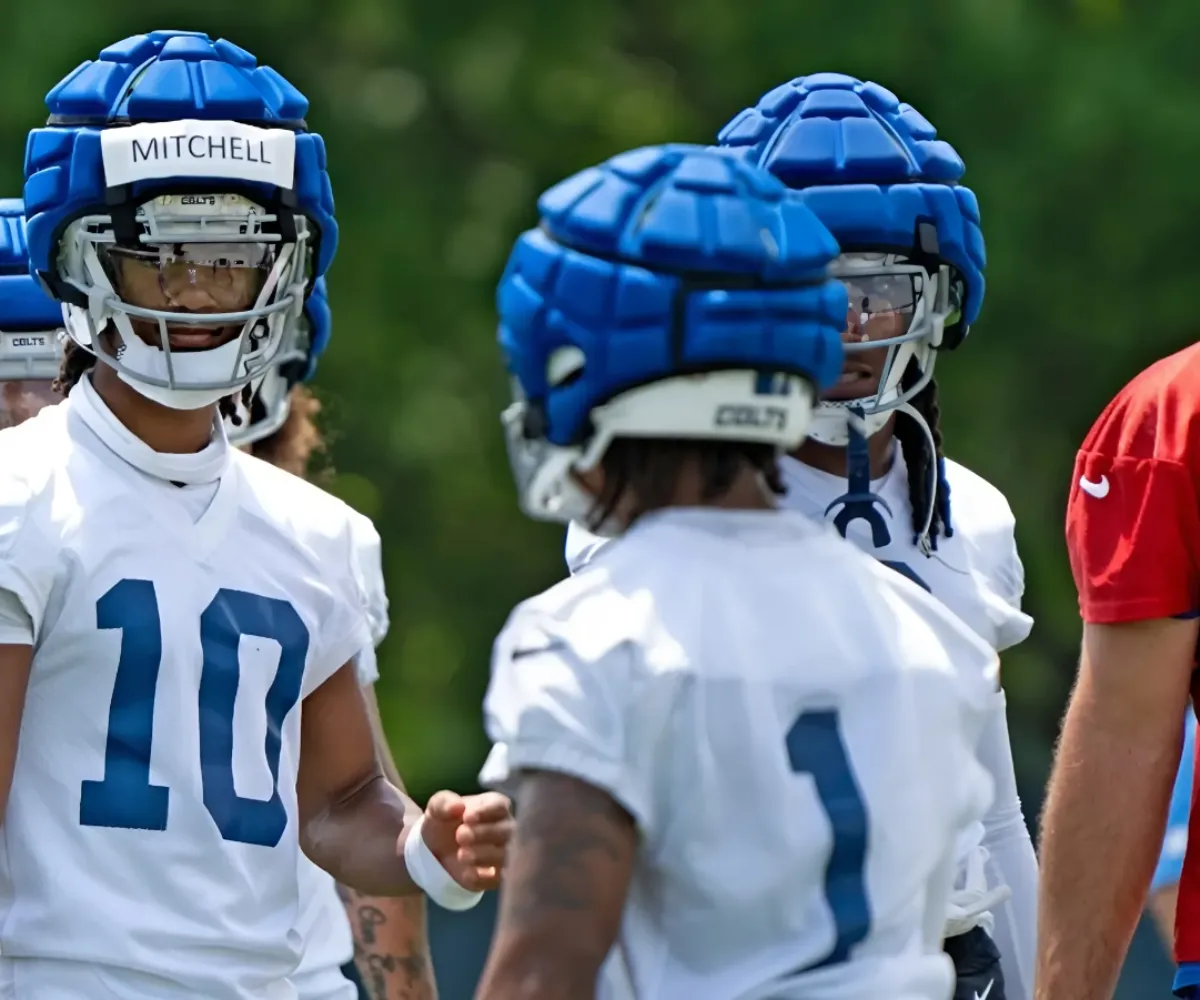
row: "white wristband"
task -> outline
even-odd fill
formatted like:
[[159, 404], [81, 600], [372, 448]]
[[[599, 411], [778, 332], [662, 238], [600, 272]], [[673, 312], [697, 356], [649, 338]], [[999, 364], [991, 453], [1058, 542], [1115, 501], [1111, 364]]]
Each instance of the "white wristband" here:
[[483, 893], [468, 890], [456, 882], [429, 849], [422, 835], [424, 815], [410, 830], [404, 846], [404, 858], [408, 872], [414, 883], [424, 891], [430, 899], [443, 908], [452, 911], [465, 911], [477, 905], [483, 897]]

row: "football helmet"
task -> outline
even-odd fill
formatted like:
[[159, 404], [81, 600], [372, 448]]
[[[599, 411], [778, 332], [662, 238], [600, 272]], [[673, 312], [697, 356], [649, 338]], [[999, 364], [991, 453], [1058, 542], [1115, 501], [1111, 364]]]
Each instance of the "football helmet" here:
[[146, 397], [178, 410], [208, 406], [261, 378], [295, 337], [311, 282], [325, 273], [336, 250], [337, 234], [323, 141], [305, 125], [306, 99], [279, 74], [236, 45], [195, 32], [157, 31], [119, 41], [77, 68], [47, 94], [48, 125], [30, 132], [25, 158], [25, 200], [32, 271], [64, 306], [67, 335]]
[[0, 199], [0, 428], [16, 425], [31, 416], [44, 406], [60, 401], [62, 397], [52, 391], [52, 383], [57, 378], [61, 361], [62, 309], [28, 273], [28, 256], [25, 238], [24, 206], [20, 199]]
[[961, 345], [979, 312], [984, 294], [985, 250], [976, 198], [960, 181], [966, 168], [956, 152], [918, 111], [881, 86], [836, 73], [820, 73], [797, 78], [766, 93], [755, 106], [741, 111], [719, 132], [718, 145], [769, 171], [802, 198], [839, 241], [842, 253], [832, 269], [847, 283], [851, 303], [847, 321], [847, 379], [853, 379], [856, 353], [887, 349], [882, 372], [864, 396], [839, 388], [835, 399], [821, 400], [809, 435], [829, 445], [846, 446], [852, 423], [869, 436], [882, 428], [893, 410], [904, 407], [931, 380], [938, 351]]
[[669, 145], [635, 149], [565, 180], [540, 196], [540, 225], [518, 237], [498, 289], [499, 340], [513, 384], [514, 401], [502, 417], [522, 509], [532, 517], [565, 522], [586, 517], [592, 502], [572, 473], [596, 467], [612, 440], [622, 437], [685, 438], [763, 443], [787, 451], [805, 437], [816, 392], [830, 386], [842, 368], [841, 333], [848, 303], [844, 286], [827, 275], [838, 245], [814, 214], [770, 175], [721, 152], [694, 146]]

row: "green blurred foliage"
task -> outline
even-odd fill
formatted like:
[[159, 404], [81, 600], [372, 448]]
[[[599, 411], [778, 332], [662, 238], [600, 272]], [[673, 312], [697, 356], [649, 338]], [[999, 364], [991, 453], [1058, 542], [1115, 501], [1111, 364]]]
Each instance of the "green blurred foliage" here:
[[444, 784], [470, 785], [486, 750], [479, 713], [491, 642], [512, 605], [562, 575], [560, 530], [523, 521], [516, 510], [497, 418], [507, 394], [494, 341], [493, 289], [514, 235], [533, 221], [535, 194], [558, 179], [624, 148], [667, 140], [710, 142], [722, 123], [768, 88], [805, 71], [838, 70], [880, 81], [922, 110], [963, 155], [982, 208], [990, 258], [988, 301], [967, 345], [938, 366], [948, 451], [1004, 489], [1016, 511], [1036, 630], [1004, 663], [1019, 769], [1027, 787], [1038, 787], [1072, 672], [1079, 625], [1061, 536], [1074, 448], [1108, 397], [1145, 362], [1181, 347], [1196, 334], [1193, 225], [1200, 212], [1199, 63], [1192, 54], [1200, 8], [1183, 0], [1131, 8], [1117, 0], [942, 0], [821, 4], [791, 0], [531, 0], [435, 2], [431, 0], [211, 0], [201, 5], [46, 0], [7, 9], [0, 78], [1, 191], [18, 193], [23, 134], [45, 116], [41, 97], [52, 83], [108, 42], [152, 27], [187, 27], [229, 37], [295, 81], [312, 101], [310, 125], [326, 135], [343, 239], [330, 281], [337, 335], [317, 377], [334, 442], [334, 490], [377, 521], [384, 540], [393, 625], [381, 657], [381, 699], [401, 768], [419, 794]]

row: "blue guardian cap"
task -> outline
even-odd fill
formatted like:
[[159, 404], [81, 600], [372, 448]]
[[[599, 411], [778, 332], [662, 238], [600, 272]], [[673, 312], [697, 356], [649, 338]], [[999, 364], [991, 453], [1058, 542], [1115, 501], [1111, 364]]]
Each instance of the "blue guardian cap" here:
[[51, 387], [58, 374], [62, 351], [62, 307], [47, 295], [38, 282], [29, 274], [28, 253], [25, 236], [24, 204], [20, 199], [0, 199], [0, 428], [18, 424], [44, 406], [61, 400]]
[[827, 276], [838, 245], [814, 214], [770, 175], [717, 151], [682, 144], [637, 149], [569, 178], [543, 194], [538, 203], [541, 225], [518, 238], [498, 289], [499, 340], [513, 384], [515, 401], [502, 415], [522, 508], [535, 518], [563, 521], [585, 518], [592, 501], [577, 485], [573, 473], [596, 467], [614, 438], [672, 438], [760, 443], [788, 451], [805, 437], [816, 393], [836, 380], [842, 366], [841, 332], [847, 303], [844, 287]]
[[831, 445], [847, 445], [851, 410], [863, 414], [867, 435], [880, 431], [893, 411], [915, 397], [931, 380], [937, 351], [959, 346], [978, 314], [984, 297], [985, 250], [976, 195], [960, 183], [965, 170], [962, 159], [919, 112], [880, 85], [837, 73], [819, 73], [797, 78], [774, 89], [732, 119], [719, 133], [718, 145], [769, 171], [797, 194], [838, 239], [842, 253], [833, 269], [848, 285], [851, 307], [846, 320], [847, 381], [855, 377], [854, 357], [868, 351], [888, 351], [879, 381], [866, 396], [840, 386], [833, 399], [821, 401], [811, 436]]
[[312, 280], [325, 274], [336, 249], [337, 233], [323, 141], [304, 124], [308, 102], [287, 80], [236, 45], [195, 32], [157, 31], [119, 41], [74, 70], [47, 94], [48, 124], [29, 133], [25, 164], [25, 198], [32, 271], [65, 307], [67, 334], [149, 399], [177, 409], [200, 408], [247, 386], [265, 373], [295, 333]]

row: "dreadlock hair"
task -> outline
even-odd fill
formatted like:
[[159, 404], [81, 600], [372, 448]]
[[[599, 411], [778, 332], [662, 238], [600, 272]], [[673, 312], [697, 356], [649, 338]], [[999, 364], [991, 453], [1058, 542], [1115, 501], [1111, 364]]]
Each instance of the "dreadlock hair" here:
[[327, 443], [316, 419], [321, 409], [321, 403], [308, 388], [297, 384], [290, 392], [290, 409], [286, 420], [273, 434], [251, 445], [251, 455], [302, 478], [307, 477], [314, 458], [326, 451]]
[[[896, 414], [894, 433], [902, 448], [907, 469], [909, 497], [914, 535], [921, 533], [931, 497], [930, 490], [934, 490], [934, 511], [929, 531], [930, 546], [935, 549], [938, 536], [951, 537], [953, 533], [949, 516], [949, 488], [944, 475], [944, 459], [937, 388], [936, 382], [931, 378], [924, 388], [913, 397], [909, 405], [921, 414], [927, 424], [935, 446], [935, 453], [931, 456], [924, 432], [913, 418], [902, 411]], [[908, 390], [919, 380], [923, 372], [915, 362], [909, 365], [901, 382], [901, 389]]]
[[[97, 360], [94, 354], [79, 346], [75, 341], [68, 337], [65, 341], [63, 355], [58, 375], [52, 384], [52, 389], [65, 397], [86, 373], [94, 368]], [[240, 425], [242, 421], [237, 405], [239, 392], [220, 399], [219, 410], [222, 417], [228, 419], [236, 425]], [[249, 408], [253, 389], [248, 385], [240, 391], [240, 399], [243, 406]]]
[[719, 499], [729, 491], [738, 473], [748, 466], [761, 475], [773, 493], [781, 497], [786, 491], [778, 465], [776, 449], [772, 445], [735, 442], [647, 438], [615, 438], [605, 453], [600, 465], [604, 473], [604, 486], [587, 517], [587, 526], [594, 531], [611, 517], [628, 493], [635, 499], [630, 524], [645, 514], [672, 505], [679, 478], [689, 463], [698, 464], [701, 480], [701, 499], [707, 502]]
[[65, 337], [64, 350], [58, 374], [52, 385], [52, 389], [65, 397], [84, 375], [94, 367], [97, 359], [93, 354], [79, 346], [75, 341]]

